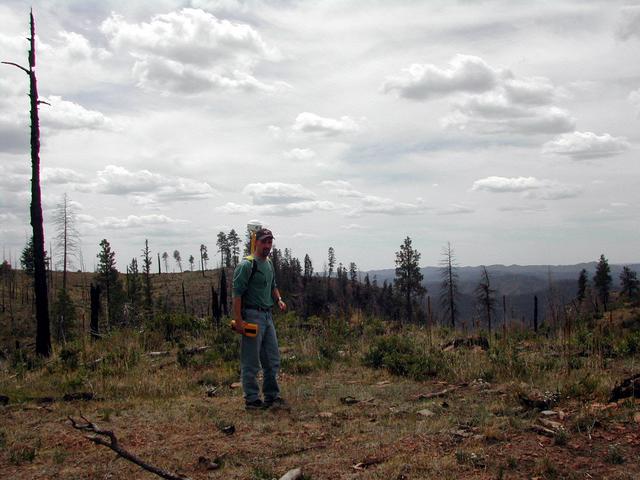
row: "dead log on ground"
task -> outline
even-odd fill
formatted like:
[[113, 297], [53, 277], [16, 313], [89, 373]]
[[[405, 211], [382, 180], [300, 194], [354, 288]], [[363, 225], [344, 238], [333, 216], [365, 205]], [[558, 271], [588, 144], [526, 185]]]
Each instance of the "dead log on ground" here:
[[178, 474], [173, 474], [144, 461], [135, 455], [122, 448], [119, 444], [116, 435], [111, 431], [107, 430], [103, 430], [82, 416], [81, 417], [86, 423], [83, 424], [78, 422], [70, 416], [68, 418], [71, 422], [72, 427], [78, 430], [94, 433], [96, 435], [87, 435], [86, 438], [98, 445], [106, 446], [118, 454], [118, 456], [128, 460], [146, 470], [157, 475], [162, 478], [169, 480], [189, 480], [188, 477]]

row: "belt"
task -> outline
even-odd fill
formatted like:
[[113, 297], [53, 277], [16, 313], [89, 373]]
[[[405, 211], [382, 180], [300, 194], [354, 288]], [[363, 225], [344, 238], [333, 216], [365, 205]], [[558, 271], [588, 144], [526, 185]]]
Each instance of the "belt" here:
[[255, 310], [263, 312], [271, 312], [271, 307], [268, 307], [268, 308], [252, 305], [245, 305], [243, 308], [247, 310]]

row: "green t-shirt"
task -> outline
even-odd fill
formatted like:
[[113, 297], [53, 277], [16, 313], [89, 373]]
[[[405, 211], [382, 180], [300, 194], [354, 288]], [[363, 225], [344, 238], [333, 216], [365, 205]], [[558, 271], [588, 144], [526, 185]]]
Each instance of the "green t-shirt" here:
[[[233, 279], [233, 291], [234, 297], [243, 297], [243, 307], [249, 305], [264, 308], [269, 308], [273, 306], [272, 290], [276, 288], [276, 284], [273, 266], [270, 260], [261, 260], [252, 256], [253, 262], [246, 258], [239, 263], [234, 272]], [[249, 279], [251, 275], [252, 267], [254, 261], [257, 265], [257, 269], [249, 284]]]

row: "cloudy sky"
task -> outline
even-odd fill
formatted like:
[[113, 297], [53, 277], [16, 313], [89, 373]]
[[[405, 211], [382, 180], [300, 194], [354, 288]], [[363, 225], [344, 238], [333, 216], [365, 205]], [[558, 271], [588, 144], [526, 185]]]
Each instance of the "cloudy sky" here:
[[[438, 264], [443, 246], [450, 241], [461, 265], [502, 264], [565, 264], [595, 260], [602, 252], [614, 263], [639, 261], [640, 207], [638, 148], [640, 144], [640, 1], [417, 1], [157, 0], [153, 1], [95, 0], [3, 1], [1, 7], [0, 60], [26, 63], [29, 6], [33, 5], [38, 38], [38, 76], [40, 96], [52, 105], [41, 105], [43, 191], [48, 249], [55, 233], [51, 215], [65, 192], [76, 207], [85, 267], [93, 270], [99, 241], [107, 237], [116, 252], [120, 269], [139, 253], [147, 237], [153, 252], [180, 250], [184, 260], [204, 243], [215, 254], [215, 234], [233, 228], [242, 232], [253, 219], [273, 228], [279, 248], [289, 247], [300, 258], [307, 252], [321, 272], [328, 247], [334, 246], [338, 262], [355, 262], [360, 269], [391, 268], [399, 246], [408, 234], [422, 255], [422, 266]], [[0, 241], [6, 258], [18, 255], [30, 233], [28, 213], [30, 177], [27, 78], [19, 69], [3, 65], [0, 71]]]

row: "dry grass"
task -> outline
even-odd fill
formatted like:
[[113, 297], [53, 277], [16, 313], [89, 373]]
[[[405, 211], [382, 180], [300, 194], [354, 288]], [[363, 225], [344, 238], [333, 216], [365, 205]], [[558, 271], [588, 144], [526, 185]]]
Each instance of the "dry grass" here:
[[[582, 356], [566, 349], [567, 341], [513, 335], [507, 340], [492, 340], [489, 352], [463, 349], [443, 353], [428, 346], [428, 332], [410, 325], [396, 335], [410, 340], [411, 352], [399, 359], [390, 351], [385, 361], [415, 364], [418, 359], [433, 358], [438, 370], [434, 376], [418, 381], [414, 370], [407, 376], [394, 376], [385, 368], [374, 369], [363, 366], [362, 360], [380, 338], [368, 322], [318, 322], [312, 331], [301, 329], [294, 314], [278, 319], [283, 361], [281, 385], [292, 411], [244, 412], [241, 390], [230, 386], [239, 377], [234, 348], [237, 338], [227, 332], [208, 329], [182, 333], [180, 341], [167, 341], [152, 331], [121, 330], [96, 343], [84, 339], [57, 349], [46, 364], [11, 364], [11, 358], [0, 363], [0, 394], [10, 396], [10, 405], [0, 408], [0, 478], [31, 479], [68, 478], [155, 478], [105, 448], [94, 445], [70, 426], [67, 417], [83, 415], [117, 434], [122, 446], [148, 461], [192, 478], [257, 479], [277, 478], [292, 468], [301, 466], [307, 479], [457, 479], [532, 478], [640, 478], [640, 426], [633, 416], [640, 411], [638, 401], [627, 400], [606, 406], [607, 393], [618, 380], [638, 370], [638, 354], [607, 357]], [[517, 393], [531, 395], [547, 391], [559, 394], [558, 415], [551, 418], [565, 426], [563, 436], [545, 437], [530, 429], [539, 423], [540, 413], [522, 408]], [[66, 402], [60, 400], [66, 392], [94, 392], [97, 400]], [[453, 387], [460, 387], [441, 397], [419, 401], [420, 394]], [[450, 331], [433, 331], [434, 346], [442, 345], [452, 337]], [[208, 352], [186, 356], [185, 347], [214, 345]], [[220, 460], [220, 469], [207, 471], [197, 459]], [[167, 356], [149, 356], [149, 349], [169, 351]], [[54, 403], [38, 404], [38, 397], [56, 397]], [[234, 424], [234, 434], [226, 435], [220, 428]], [[217, 388], [215, 396], [206, 396], [209, 387]], [[430, 417], [417, 413], [426, 408], [433, 413]], [[342, 401], [349, 396], [357, 400], [353, 405]]]

